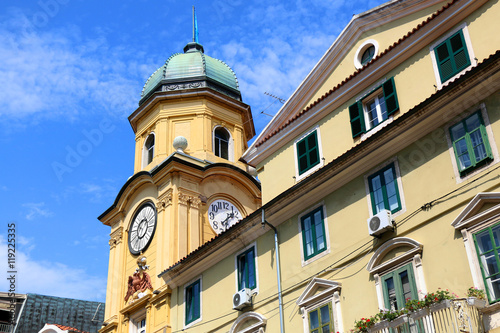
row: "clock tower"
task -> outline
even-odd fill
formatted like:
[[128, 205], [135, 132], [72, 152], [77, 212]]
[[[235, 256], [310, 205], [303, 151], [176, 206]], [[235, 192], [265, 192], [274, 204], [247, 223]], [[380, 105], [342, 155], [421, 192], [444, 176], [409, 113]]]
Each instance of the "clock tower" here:
[[99, 332], [169, 332], [171, 327], [170, 304], [171, 289], [158, 275], [213, 238], [224, 232], [241, 219], [261, 206], [260, 184], [248, 167], [239, 160], [255, 132], [250, 107], [243, 103], [236, 75], [226, 63], [205, 54], [203, 46], [196, 42], [186, 44], [183, 53], [173, 54], [145, 83], [137, 108], [128, 118], [135, 135], [134, 173], [123, 186], [113, 203], [98, 219], [110, 228], [110, 248], [105, 317], [105, 325]]

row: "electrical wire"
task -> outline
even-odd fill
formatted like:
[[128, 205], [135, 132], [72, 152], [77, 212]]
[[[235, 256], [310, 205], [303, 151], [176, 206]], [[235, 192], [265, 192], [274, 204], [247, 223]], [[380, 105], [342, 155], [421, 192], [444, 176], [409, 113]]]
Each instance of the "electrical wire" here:
[[[397, 228], [407, 222], [421, 212], [429, 209], [433, 206], [440, 203], [441, 200], [462, 189], [467, 187], [481, 179], [482, 179], [500, 168], [500, 165], [499, 165], [477, 178], [441, 196], [426, 203], [395, 224]], [[330, 268], [345, 259], [349, 257], [367, 245], [374, 242], [371, 238], [370, 240], [364, 243], [360, 246], [328, 266], [304, 279], [282, 290], [283, 294], [288, 291], [295, 288], [300, 285], [303, 284], [311, 279], [328, 271], [331, 272]], [[228, 313], [207, 321], [203, 321], [203, 322], [181, 330], [173, 331], [172, 333], [184, 332], [188, 330], [223, 318], [234, 314], [234, 311]], [[372, 249], [363, 256], [354, 262], [344, 267], [335, 268], [332, 270], [341, 270], [353, 265], [375, 249], [378, 239], [373, 245]], [[276, 298], [279, 293], [274, 293], [267, 297], [252, 304], [256, 305], [264, 302], [272, 298]], [[360, 270], [354, 274], [360, 273]], [[496, 176], [500, 178], [500, 175]], [[292, 302], [289, 301], [285, 303]]]

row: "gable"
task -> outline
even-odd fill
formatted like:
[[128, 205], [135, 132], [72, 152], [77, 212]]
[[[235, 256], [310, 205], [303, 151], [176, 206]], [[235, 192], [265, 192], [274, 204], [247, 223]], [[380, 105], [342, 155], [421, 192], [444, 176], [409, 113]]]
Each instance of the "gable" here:
[[476, 224], [485, 222], [493, 218], [497, 218], [500, 213], [500, 192], [483, 192], [477, 194], [465, 207], [457, 217], [451, 224], [456, 229], [462, 229]]

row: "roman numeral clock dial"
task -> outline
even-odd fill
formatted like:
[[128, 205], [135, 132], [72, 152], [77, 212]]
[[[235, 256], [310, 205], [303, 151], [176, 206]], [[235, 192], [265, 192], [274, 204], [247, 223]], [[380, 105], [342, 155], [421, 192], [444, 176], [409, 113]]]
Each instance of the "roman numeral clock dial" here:
[[229, 202], [225, 200], [215, 200], [209, 205], [208, 212], [208, 218], [210, 225], [214, 231], [218, 234], [226, 230], [233, 225], [238, 222], [242, 218], [241, 214], [236, 206]]
[[151, 241], [155, 231], [156, 227], [156, 209], [152, 203], [149, 202], [144, 204], [139, 208], [134, 217], [129, 231], [128, 243], [130, 252], [135, 255], [139, 254], [146, 249], [149, 245]]

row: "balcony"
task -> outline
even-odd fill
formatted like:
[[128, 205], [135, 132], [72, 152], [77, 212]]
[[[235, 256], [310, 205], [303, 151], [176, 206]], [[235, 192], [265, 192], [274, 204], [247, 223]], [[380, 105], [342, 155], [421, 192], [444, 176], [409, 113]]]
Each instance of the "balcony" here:
[[0, 333], [9, 333], [13, 332], [13, 325], [10, 324], [0, 323]]
[[373, 333], [450, 333], [454, 332], [459, 333], [463, 332], [476, 333], [484, 333], [485, 331], [483, 326], [482, 317], [479, 310], [484, 307], [486, 302], [475, 298], [459, 298], [451, 300], [445, 300], [439, 303], [399, 317], [392, 321], [385, 321], [379, 322], [368, 328], [368, 332]]

